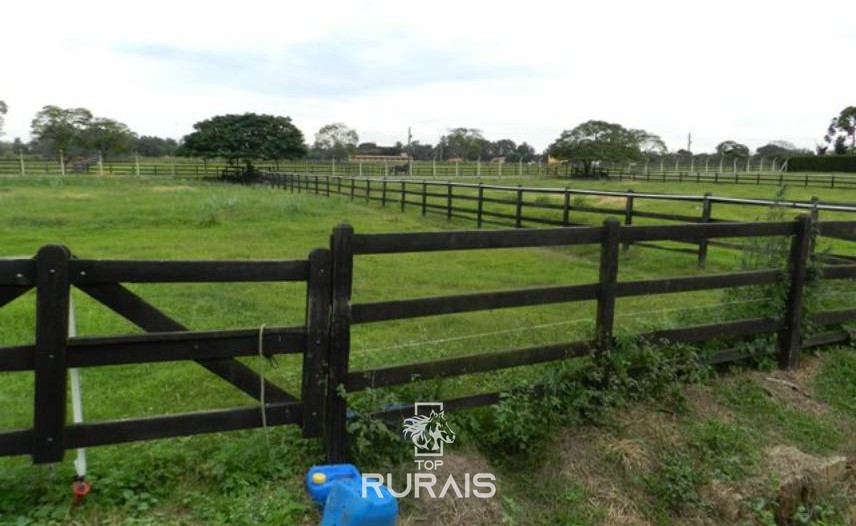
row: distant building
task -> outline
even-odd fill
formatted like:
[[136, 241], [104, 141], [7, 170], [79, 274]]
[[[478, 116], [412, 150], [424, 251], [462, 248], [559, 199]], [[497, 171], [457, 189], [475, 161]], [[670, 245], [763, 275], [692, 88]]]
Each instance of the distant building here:
[[506, 156], [494, 156], [490, 161], [490, 163], [504, 164], [506, 160]]

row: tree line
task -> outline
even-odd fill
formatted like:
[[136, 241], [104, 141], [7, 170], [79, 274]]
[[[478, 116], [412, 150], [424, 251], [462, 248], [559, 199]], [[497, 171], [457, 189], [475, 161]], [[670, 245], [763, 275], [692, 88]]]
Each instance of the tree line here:
[[[591, 120], [565, 130], [541, 153], [525, 141], [518, 143], [510, 138], [488, 140], [478, 128], [461, 127], [451, 128], [433, 145], [415, 141], [385, 146], [360, 141], [358, 132], [344, 123], [333, 123], [320, 127], [311, 146], [289, 117], [249, 113], [216, 116], [193, 124], [193, 131], [179, 140], [137, 134], [125, 124], [113, 119], [96, 116], [87, 108], [64, 108], [48, 104], [37, 113], [31, 123], [31, 140], [26, 143], [17, 138], [12, 142], [0, 142], [0, 156], [21, 153], [68, 158], [98, 155], [104, 157], [128, 154], [156, 157], [173, 155], [226, 159], [236, 164], [250, 164], [255, 160], [300, 159], [343, 161], [354, 156], [384, 156], [415, 160], [535, 162], [548, 156], [558, 160], [579, 162], [588, 174], [599, 161], [624, 162], [666, 155], [695, 156], [700, 155], [683, 149], [670, 153], [663, 140], [654, 133], [600, 120]], [[767, 157], [785, 158], [796, 155], [839, 155], [856, 153], [856, 106], [848, 106], [830, 120], [821, 145], [813, 152], [801, 149], [786, 141], [773, 141], [758, 148], [755, 154]], [[747, 158], [751, 152], [748, 146], [732, 140], [725, 140], [717, 145], [714, 155], [731, 158]], [[0, 137], [8, 106], [0, 99]]]

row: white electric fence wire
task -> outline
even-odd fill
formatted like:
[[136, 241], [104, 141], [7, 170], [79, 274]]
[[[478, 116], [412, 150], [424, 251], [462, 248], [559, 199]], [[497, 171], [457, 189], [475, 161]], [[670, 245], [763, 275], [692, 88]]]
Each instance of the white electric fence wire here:
[[260, 402], [261, 421], [268, 447], [270, 446], [270, 442], [267, 421], [266, 412], [265, 379], [265, 363], [266, 361], [263, 350], [263, 341], [265, 324], [261, 324], [259, 328], [258, 337], [258, 353], [261, 360], [260, 371], [259, 375], [260, 379], [260, 394], [259, 398]]
[[[486, 332], [469, 335], [439, 339], [404, 343], [390, 346], [359, 350], [351, 353], [351, 356], [358, 356], [383, 351], [437, 344], [480, 338], [484, 337], [559, 326], [576, 324], [593, 321], [591, 316], [558, 322], [521, 327], [497, 331]], [[690, 307], [671, 308], [645, 311], [638, 311], [616, 314], [616, 318], [632, 317], [649, 314], [663, 314], [672, 312], [696, 310], [732, 305], [766, 302], [770, 299], [741, 300], [729, 302], [707, 304]]]
[[[70, 368], [69, 371], [71, 387], [72, 409], [73, 423], [79, 423], [83, 422], [83, 418], [82, 395], [79, 368]], [[74, 464], [76, 475], [80, 478], [85, 477], [87, 469], [86, 452], [85, 448], [77, 448]], [[73, 299], [69, 294], [68, 327], [68, 337], [72, 338], [77, 336], [76, 318]]]

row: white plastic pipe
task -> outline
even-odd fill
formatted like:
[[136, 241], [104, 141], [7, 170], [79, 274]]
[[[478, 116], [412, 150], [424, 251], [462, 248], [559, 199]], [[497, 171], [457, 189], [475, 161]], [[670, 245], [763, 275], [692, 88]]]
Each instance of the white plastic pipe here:
[[[74, 423], [81, 423], [83, 419], [82, 397], [79, 370], [78, 368], [69, 368], [71, 384], [72, 414]], [[85, 477], [87, 468], [86, 461], [86, 452], [84, 448], [78, 448], [76, 451], [77, 456], [74, 462], [75, 469], [77, 476], [81, 478]], [[72, 297], [69, 296], [68, 338], [75, 337], [77, 334], [75, 310]]]

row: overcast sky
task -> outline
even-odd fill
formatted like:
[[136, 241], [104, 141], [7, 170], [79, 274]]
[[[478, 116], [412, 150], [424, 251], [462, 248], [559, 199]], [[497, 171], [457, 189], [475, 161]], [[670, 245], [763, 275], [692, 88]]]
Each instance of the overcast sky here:
[[510, 138], [544, 148], [562, 131], [590, 118], [606, 120], [660, 134], [672, 150], [685, 146], [687, 132], [692, 131], [694, 152], [708, 151], [724, 139], [735, 139], [755, 148], [778, 138], [812, 149], [833, 115], [856, 100], [856, 1], [639, 1], [405, 2], [399, 1], [221, 2], [159, 1], [53, 1], [6, 2], [0, 14], [0, 98], [9, 105], [4, 139], [28, 137], [30, 120], [42, 105], [84, 106], [98, 115], [121, 120], [139, 133], [181, 138], [196, 121], [218, 114], [251, 111], [291, 116], [310, 142], [321, 125], [339, 120], [357, 129], [362, 140], [383, 143], [406, 140], [406, 127], [412, 126], [415, 140], [433, 143], [450, 127], [479, 127], [489, 139]]

